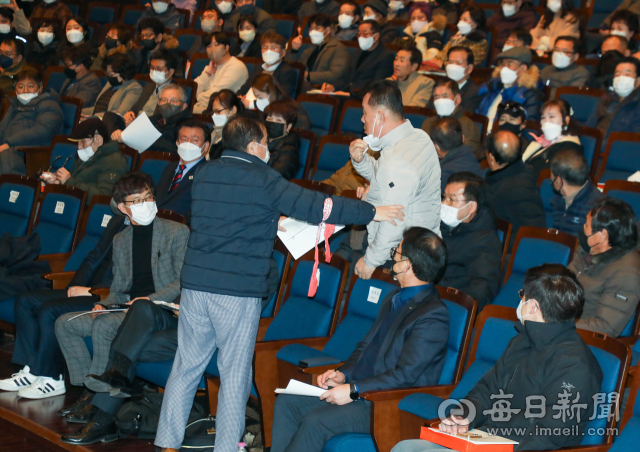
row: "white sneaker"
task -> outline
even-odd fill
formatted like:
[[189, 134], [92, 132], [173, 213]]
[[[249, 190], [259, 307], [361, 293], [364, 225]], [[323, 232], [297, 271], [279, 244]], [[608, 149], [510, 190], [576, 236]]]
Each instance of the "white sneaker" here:
[[31, 385], [38, 377], [30, 373], [30, 369], [29, 366], [25, 366], [20, 372], [13, 374], [11, 378], [0, 380], [0, 390], [9, 391], [18, 391]]
[[30, 399], [40, 399], [65, 394], [66, 390], [64, 380], [61, 374], [59, 381], [52, 378], [39, 376], [35, 380], [31, 385], [18, 391], [18, 396]]

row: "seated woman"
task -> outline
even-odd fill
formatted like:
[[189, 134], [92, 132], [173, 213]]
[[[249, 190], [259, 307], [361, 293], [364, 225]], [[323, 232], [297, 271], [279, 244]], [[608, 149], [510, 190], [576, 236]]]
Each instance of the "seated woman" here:
[[446, 17], [442, 15], [435, 15], [431, 21], [431, 8], [426, 2], [414, 2], [410, 9], [410, 24], [403, 30], [402, 35], [397, 41], [402, 44], [412, 40], [423, 55], [423, 61], [428, 61], [436, 57], [443, 47], [442, 36], [446, 27], [447, 21]]
[[42, 20], [36, 29], [37, 38], [28, 43], [27, 62], [38, 64], [45, 67], [58, 65], [57, 50], [61, 41], [59, 23], [53, 20]]
[[214, 128], [211, 136], [209, 156], [209, 160], [219, 158], [224, 149], [222, 145], [222, 130], [227, 123], [229, 118], [244, 110], [244, 106], [240, 98], [232, 91], [228, 89], [224, 89], [211, 95], [208, 107], [202, 114], [206, 116], [211, 116], [214, 124]]
[[91, 116], [96, 116], [102, 119], [106, 112], [115, 112], [121, 120], [121, 124], [106, 124], [110, 134], [117, 129], [124, 129], [124, 120], [122, 116], [129, 111], [138, 99], [142, 91], [142, 87], [134, 78], [136, 72], [135, 61], [128, 55], [117, 53], [106, 58], [104, 63], [104, 67], [108, 77], [108, 81], [97, 98], [95, 106], [83, 109], [82, 114], [84, 119]]
[[483, 10], [475, 6], [465, 8], [457, 25], [459, 32], [452, 36], [448, 42], [432, 62], [441, 67], [446, 59], [449, 51], [453, 47], [460, 46], [468, 48], [473, 52], [475, 67], [478, 67], [484, 60], [488, 52], [488, 43], [485, 33], [482, 31], [486, 24], [486, 17]]
[[98, 44], [90, 38], [88, 24], [84, 19], [78, 16], [73, 16], [65, 25], [64, 34], [58, 47], [58, 56], [57, 58], [59, 66], [64, 64], [62, 55], [71, 48], [80, 46], [84, 44], [84, 48], [88, 50], [92, 58], [96, 58], [98, 55]]
[[530, 46], [531, 49], [547, 53], [552, 51], [554, 47], [556, 39], [561, 36], [572, 36], [580, 39], [580, 19], [573, 5], [572, 0], [548, 0], [544, 14], [541, 18], [537, 26], [530, 31], [533, 40]]
[[135, 46], [135, 42], [131, 32], [121, 25], [116, 24], [111, 27], [107, 33], [103, 43], [98, 50], [98, 55], [94, 60], [91, 70], [98, 70], [102, 69], [105, 58], [117, 53], [124, 54], [128, 54], [133, 57], [132, 51]]
[[232, 47], [230, 50], [230, 55], [237, 57], [247, 57], [262, 58], [262, 53], [260, 41], [260, 35], [257, 31], [258, 27], [255, 16], [251, 15], [242, 15], [239, 19], [237, 24], [238, 40]]
[[582, 153], [583, 149], [578, 136], [580, 128], [576, 121], [572, 121], [572, 117], [573, 111], [569, 103], [561, 99], [555, 99], [546, 102], [542, 107], [541, 124], [543, 135], [538, 137], [532, 134], [534, 141], [532, 141], [523, 153], [523, 161], [534, 170], [537, 178], [543, 168], [549, 168], [551, 159], [559, 149], [575, 148]]
[[297, 120], [298, 114], [298, 108], [294, 102], [280, 100], [269, 104], [264, 111], [267, 116], [265, 123], [268, 136], [268, 146], [270, 157], [267, 163], [285, 179], [289, 180], [295, 176], [300, 166], [299, 153], [301, 143], [300, 138], [295, 132], [291, 130]]
[[14, 85], [17, 97], [8, 97], [9, 107], [3, 119], [0, 123], [0, 174], [26, 174], [26, 168], [22, 155], [16, 152], [15, 147], [36, 146], [49, 146], [54, 135], [61, 133], [63, 122], [63, 115], [58, 94], [51, 90], [43, 90], [43, 83], [41, 75], [37, 71], [30, 69], [26, 69], [14, 76]]

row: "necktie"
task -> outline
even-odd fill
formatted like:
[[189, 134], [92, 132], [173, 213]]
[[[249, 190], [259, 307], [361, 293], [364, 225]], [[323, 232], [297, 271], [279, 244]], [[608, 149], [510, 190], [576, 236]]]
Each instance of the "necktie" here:
[[182, 178], [184, 169], [186, 168], [186, 165], [180, 165], [178, 170], [173, 179], [169, 192], [173, 191], [178, 185], [180, 182]]

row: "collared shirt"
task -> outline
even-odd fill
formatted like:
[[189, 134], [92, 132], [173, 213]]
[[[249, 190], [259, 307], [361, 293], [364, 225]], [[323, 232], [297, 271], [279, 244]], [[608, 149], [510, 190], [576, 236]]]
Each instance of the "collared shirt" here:
[[[186, 164], [185, 168], [182, 173], [182, 179], [184, 180], [187, 173], [205, 157], [203, 157], [199, 158], [199, 159]], [[176, 168], [174, 175], [179, 171], [180, 165], [180, 163]]]
[[270, 73], [274, 73], [282, 62], [282, 59], [281, 61], [274, 65], [270, 68], [268, 68], [266, 63], [265, 62], [262, 66], [262, 69], [266, 72]]

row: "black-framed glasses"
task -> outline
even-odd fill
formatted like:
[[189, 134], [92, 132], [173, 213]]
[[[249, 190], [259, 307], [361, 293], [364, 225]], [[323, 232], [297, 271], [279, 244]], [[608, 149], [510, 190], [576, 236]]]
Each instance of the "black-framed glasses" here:
[[395, 260], [395, 255], [398, 254], [402, 257], [404, 257], [405, 256], [401, 253], [397, 252], [398, 247], [392, 247], [390, 251], [390, 256], [391, 260]]
[[124, 204], [131, 203], [134, 205], [139, 205], [144, 202], [151, 202], [155, 200], [154, 195], [150, 193], [143, 199], [139, 199], [131, 201], [124, 200]]

